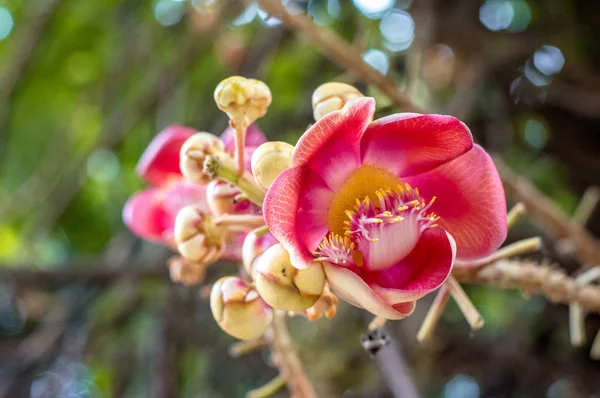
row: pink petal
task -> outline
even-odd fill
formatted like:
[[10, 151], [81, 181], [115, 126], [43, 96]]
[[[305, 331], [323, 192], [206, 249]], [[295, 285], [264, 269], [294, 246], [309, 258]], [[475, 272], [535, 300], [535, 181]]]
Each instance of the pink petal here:
[[139, 161], [136, 167], [136, 172], [146, 181], [155, 186], [162, 186], [174, 177], [181, 177], [181, 173], [179, 167], [179, 158], [180, 148], [187, 139], [197, 131], [187, 127], [176, 125], [168, 127], [162, 131], [151, 141]]
[[282, 244], [290, 254], [291, 262], [296, 268], [306, 268], [314, 258], [313, 253], [318, 245], [328, 232], [327, 219], [327, 211], [334, 194], [317, 174], [305, 167], [294, 167], [281, 173], [274, 182], [268, 191], [264, 203], [263, 210], [266, 223], [272, 233]]
[[415, 303], [402, 303], [402, 305], [395, 305], [387, 302], [371, 288], [354, 272], [346, 268], [332, 264], [328, 262], [323, 262], [323, 265], [329, 285], [334, 291], [341, 298], [351, 304], [364, 309], [376, 315], [389, 319], [403, 319], [412, 313]]
[[470, 151], [459, 157], [429, 172], [404, 179], [407, 183], [419, 189], [420, 193], [427, 202], [434, 195], [437, 199], [430, 209], [441, 217], [439, 223], [454, 237], [457, 247], [457, 258], [467, 260], [484, 257], [494, 252], [504, 241], [507, 233], [506, 214], [506, 205], [503, 187], [492, 159], [480, 146], [475, 145]]
[[223, 253], [220, 258], [224, 260], [239, 261], [243, 258], [241, 256], [243, 243], [247, 233], [235, 233], [230, 236], [227, 240], [224, 252]]
[[375, 121], [369, 125], [364, 134], [361, 144], [362, 162], [376, 164], [402, 177], [423, 173], [449, 161], [467, 152], [473, 145], [472, 136], [467, 126], [454, 117], [441, 115], [422, 115], [410, 113], [401, 113], [392, 115]]
[[342, 110], [331, 112], [318, 121], [305, 132], [296, 145], [293, 156], [293, 164], [297, 166], [307, 166], [319, 174], [331, 189], [335, 190], [345, 182], [349, 174], [360, 165], [360, 141], [365, 129], [372, 119], [375, 108], [375, 100], [371, 98], [361, 98], [347, 102]]
[[366, 273], [365, 277], [372, 289], [388, 302], [395, 303], [414, 301], [435, 290], [444, 283], [451, 271], [456, 252], [456, 247], [453, 238], [440, 227], [427, 229], [421, 236], [417, 245], [411, 253], [398, 264], [383, 271]]
[[156, 188], [151, 188], [137, 193], [130, 197], [123, 208], [122, 217], [125, 224], [134, 234], [143, 239], [155, 242], [163, 243], [163, 233], [170, 227], [171, 217], [162, 205], [161, 194], [160, 190]]
[[206, 194], [206, 186], [195, 184], [187, 180], [178, 179], [162, 189], [163, 193], [163, 206], [171, 213], [175, 215], [179, 212], [180, 209], [189, 205], [197, 205], [204, 212], [209, 213], [210, 211], [207, 201]]
[[134, 195], [128, 200], [123, 209], [123, 220], [133, 233], [142, 238], [150, 241], [167, 244], [171, 243], [175, 218], [180, 209], [191, 204], [199, 205], [204, 212], [209, 210], [206, 202], [205, 187], [193, 184], [181, 179], [161, 188], [153, 188], [142, 191]]
[[[259, 127], [254, 123], [249, 126], [247, 130], [245, 143], [245, 147], [257, 147], [263, 143], [267, 141], [267, 139], [261, 131]], [[228, 151], [233, 151], [235, 148], [234, 138], [234, 134], [235, 130], [229, 126], [222, 134], [221, 138], [225, 145], [225, 149]]]

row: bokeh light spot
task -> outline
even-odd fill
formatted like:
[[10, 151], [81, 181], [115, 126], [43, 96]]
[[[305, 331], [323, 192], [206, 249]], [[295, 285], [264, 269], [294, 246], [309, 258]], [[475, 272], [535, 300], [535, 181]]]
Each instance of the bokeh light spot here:
[[511, 4], [513, 11], [514, 16], [510, 24], [507, 29], [510, 33], [516, 33], [523, 32], [530, 24], [532, 15], [531, 10], [528, 4], [525, 0], [511, 0]]
[[528, 60], [525, 64], [523, 71], [524, 76], [533, 84], [538, 87], [542, 87], [546, 86], [551, 82], [548, 76], [542, 73], [536, 68], [532, 64], [531, 60]]
[[368, 49], [363, 55], [363, 60], [384, 75], [386, 75], [388, 71], [390, 66], [390, 62], [388, 56], [383, 52], [379, 50], [375, 49]]
[[281, 24], [281, 20], [271, 15], [265, 11], [259, 8], [258, 9], [258, 15], [261, 21], [265, 26], [269, 27], [273, 27]]
[[9, 10], [3, 7], [0, 7], [0, 40], [6, 39], [11, 33], [14, 26], [14, 22], [11, 14]]
[[382, 17], [393, 8], [395, 4], [395, 0], [352, 0], [355, 6], [362, 14], [371, 19], [378, 19]]
[[476, 381], [473, 377], [466, 375], [460, 374], [455, 376], [448, 382], [444, 388], [443, 393], [443, 398], [479, 398], [480, 394], [479, 387]]
[[383, 17], [380, 23], [380, 30], [385, 40], [385, 46], [391, 51], [403, 51], [409, 48], [414, 38], [414, 32], [415, 26], [413, 18], [408, 12], [399, 10], [394, 10]]
[[65, 70], [66, 77], [73, 85], [83, 85], [92, 81], [98, 76], [98, 63], [93, 53], [79, 52], [70, 56], [67, 60]]
[[536, 119], [527, 119], [524, 124], [524, 138], [528, 145], [535, 149], [539, 150], [544, 148], [547, 143], [548, 139], [548, 131], [544, 122], [540, 120]]
[[118, 158], [114, 153], [103, 149], [99, 149], [91, 154], [88, 159], [86, 166], [89, 177], [100, 183], [107, 183], [116, 179], [119, 175], [120, 165]]
[[326, 26], [330, 25], [333, 21], [328, 10], [328, 6], [325, 2], [313, 1], [309, 2], [307, 9], [307, 13], [313, 20], [315, 24], [322, 26]]
[[156, 19], [161, 25], [166, 26], [171, 26], [176, 24], [180, 22], [185, 12], [185, 3], [181, 1], [173, 0], [161, 0], [156, 3], [154, 10], [154, 15]]
[[24, 304], [17, 298], [7, 293], [2, 293], [0, 296], [0, 334], [5, 335], [14, 335], [19, 333], [23, 330], [27, 317], [27, 313]]
[[565, 59], [561, 51], [557, 47], [546, 45], [544, 45], [534, 53], [533, 60], [535, 67], [541, 72], [546, 75], [553, 75], [561, 71], [565, 63]]
[[246, 8], [232, 23], [233, 26], [242, 26], [250, 23], [257, 17], [259, 8], [258, 9], [258, 4], [254, 3], [247, 6]]
[[480, 8], [479, 15], [481, 23], [487, 28], [492, 31], [497, 31], [507, 29], [511, 24], [515, 14], [513, 6], [510, 1], [500, 0], [487, 0]]
[[341, 7], [339, 1], [340, 0], [328, 0], [327, 5], [327, 11], [331, 18], [335, 19], [339, 18], [341, 11]]

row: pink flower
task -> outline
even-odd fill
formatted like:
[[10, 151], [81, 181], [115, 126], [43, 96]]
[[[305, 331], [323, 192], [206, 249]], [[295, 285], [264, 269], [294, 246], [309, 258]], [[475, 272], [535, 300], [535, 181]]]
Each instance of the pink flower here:
[[311, 126], [300, 139], [293, 153], [293, 167], [280, 174], [267, 193], [264, 205], [265, 221], [274, 235], [290, 253], [292, 264], [299, 268], [307, 267], [312, 259], [321, 259], [330, 285], [339, 296], [350, 303], [388, 319], [401, 319], [413, 312], [416, 300], [438, 288], [449, 276], [454, 259], [472, 259], [489, 255], [497, 249], [506, 237], [506, 205], [502, 185], [492, 160], [480, 146], [474, 145], [470, 131], [462, 122], [450, 116], [409, 114], [396, 114], [372, 122], [375, 105], [373, 98], [361, 98], [348, 102], [342, 110], [330, 113]]
[[[136, 173], [152, 186], [131, 196], [123, 208], [123, 218], [124, 222], [132, 232], [141, 238], [158, 243], [166, 244], [174, 247], [173, 236], [173, 229], [176, 215], [183, 207], [193, 204], [199, 205], [203, 211], [209, 212], [206, 194], [206, 186], [194, 184], [184, 179], [179, 168], [180, 149], [186, 140], [197, 131], [184, 126], [172, 125], [160, 132], [150, 143], [137, 164]], [[256, 147], [267, 140], [256, 126], [252, 125], [248, 130], [247, 143], [253, 146], [245, 149], [251, 154]], [[227, 247], [225, 257], [240, 257], [241, 247], [244, 238], [236, 235], [232, 237]], [[222, 135], [226, 150], [232, 151], [234, 146], [232, 133], [229, 127]], [[256, 211], [256, 206], [238, 206], [246, 212]]]

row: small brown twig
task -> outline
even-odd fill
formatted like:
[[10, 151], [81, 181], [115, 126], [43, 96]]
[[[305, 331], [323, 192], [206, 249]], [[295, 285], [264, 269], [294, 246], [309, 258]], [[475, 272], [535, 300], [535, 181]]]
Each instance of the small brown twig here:
[[300, 361], [292, 346], [292, 342], [286, 324], [287, 314], [282, 311], [275, 311], [272, 327], [273, 333], [273, 341], [271, 345], [273, 354], [273, 360], [280, 372], [281, 376], [285, 381], [292, 397], [299, 398], [315, 398], [318, 396], [308, 378], [305, 374]]
[[578, 223], [571, 219], [546, 196], [541, 192], [528, 180], [510, 170], [498, 156], [494, 158], [507, 195], [523, 203], [527, 208], [529, 214], [551, 235], [556, 239], [568, 239], [573, 248], [575, 257], [584, 264], [589, 265], [600, 264], [600, 246], [594, 237]]
[[7, 281], [18, 285], [39, 286], [53, 286], [67, 284], [75, 282], [80, 283], [85, 283], [97, 285], [107, 285], [124, 278], [139, 279], [148, 279], [169, 281], [166, 267], [162, 267], [144, 268], [142, 264], [138, 266], [132, 264], [122, 268], [111, 267], [106, 264], [101, 263], [77, 264], [74, 263], [63, 267], [43, 269], [38, 269], [25, 265], [20, 265], [10, 266], [0, 265], [0, 280]]
[[[361, 79], [366, 80], [387, 96], [395, 106], [409, 112], [424, 113], [424, 111], [414, 104], [410, 98], [403, 93], [395, 81], [385, 76], [365, 62], [360, 55], [352, 46], [332, 31], [315, 25], [309, 17], [302, 13], [290, 13], [286, 7], [291, 7], [295, 4], [284, 5], [278, 0], [257, 0], [258, 5], [270, 14], [282, 20], [286, 26], [299, 32], [332, 60]], [[245, 0], [250, 4], [255, 1]]]

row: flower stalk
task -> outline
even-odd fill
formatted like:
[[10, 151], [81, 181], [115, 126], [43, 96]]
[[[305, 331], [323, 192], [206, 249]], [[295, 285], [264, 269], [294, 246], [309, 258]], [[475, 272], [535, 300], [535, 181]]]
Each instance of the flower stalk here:
[[450, 290], [448, 284], [444, 284], [438, 291], [434, 300], [417, 334], [417, 340], [422, 343], [431, 337], [441, 317], [450, 297]]
[[369, 323], [368, 328], [369, 331], [373, 331], [380, 328], [384, 327], [387, 322], [387, 318], [386, 320], [385, 318], [380, 316], [377, 316]]
[[456, 279], [451, 276], [448, 279], [447, 284], [451, 295], [459, 307], [473, 331], [479, 330], [484, 324], [484, 320]]
[[285, 379], [280, 375], [278, 375], [266, 384], [258, 388], [248, 392], [246, 395], [246, 398], [266, 398], [272, 396], [278, 392], [282, 388], [286, 385]]
[[265, 225], [264, 219], [262, 215], [237, 215], [225, 214], [216, 219], [215, 224], [218, 226], [227, 227], [231, 231], [240, 232], [249, 231], [261, 227]]
[[519, 218], [526, 213], [526, 208], [524, 204], [520, 202], [516, 203], [507, 214], [507, 226], [509, 230], [516, 222], [517, 222]]
[[455, 268], [478, 268], [496, 261], [507, 258], [539, 251], [542, 247], [542, 241], [540, 237], [533, 237], [531, 238], [525, 239], [506, 246], [498, 250], [489, 256], [475, 261], [468, 262], [456, 261], [455, 264]]
[[234, 156], [238, 169], [242, 173], [245, 168], [245, 142], [247, 127], [247, 123], [234, 123], [231, 120], [230, 125], [234, 128], [235, 132], [234, 138], [235, 150]]
[[238, 358], [248, 354], [257, 350], [263, 347], [272, 343], [272, 339], [266, 335], [257, 339], [241, 341], [233, 344], [229, 347], [229, 355], [234, 358]]
[[239, 170], [228, 162], [222, 162], [220, 158], [216, 156], [207, 156], [204, 165], [205, 172], [213, 178], [220, 178], [229, 182], [237, 186], [249, 200], [261, 207], [264, 200], [265, 194], [264, 190], [255, 183], [252, 176], [247, 172], [239, 172]]

